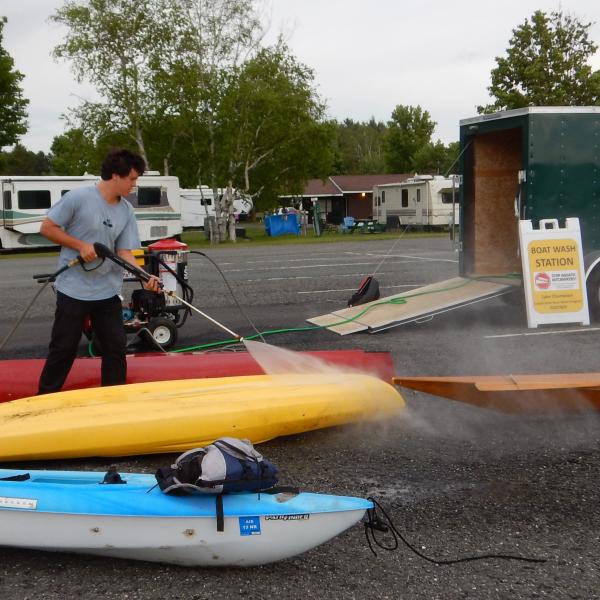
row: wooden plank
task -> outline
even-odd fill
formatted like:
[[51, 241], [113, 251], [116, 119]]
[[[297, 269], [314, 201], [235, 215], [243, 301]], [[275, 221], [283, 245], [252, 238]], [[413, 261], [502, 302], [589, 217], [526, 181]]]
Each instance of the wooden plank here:
[[400, 386], [474, 405], [507, 413], [534, 414], [557, 412], [575, 412], [600, 411], [600, 373], [584, 373], [580, 374], [517, 375], [495, 376], [427, 377], [393, 377], [393, 383]]

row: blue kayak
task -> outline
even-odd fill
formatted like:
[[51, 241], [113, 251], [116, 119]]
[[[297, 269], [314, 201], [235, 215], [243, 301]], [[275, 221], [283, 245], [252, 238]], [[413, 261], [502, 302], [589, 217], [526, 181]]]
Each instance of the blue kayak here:
[[122, 483], [103, 483], [105, 472], [67, 471], [29, 471], [0, 469], [0, 545], [54, 551], [83, 553], [192, 566], [257, 565], [288, 558], [310, 549], [332, 538], [356, 523], [372, 505], [370, 501], [359, 498], [311, 493], [235, 493], [222, 495], [222, 510], [215, 495], [169, 496], [160, 491], [152, 474], [121, 473]]

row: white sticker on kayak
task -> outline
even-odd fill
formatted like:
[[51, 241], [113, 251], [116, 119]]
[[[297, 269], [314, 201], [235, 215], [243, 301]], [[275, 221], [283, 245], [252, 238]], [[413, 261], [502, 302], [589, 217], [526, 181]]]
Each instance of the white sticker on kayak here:
[[22, 498], [0, 497], [0, 508], [12, 508], [33, 510], [37, 510], [37, 500], [35, 499]]
[[260, 516], [251, 516], [247, 517], [239, 517], [240, 536], [261, 535], [260, 520]]
[[281, 515], [273, 515], [265, 516], [265, 520], [282, 520], [287, 521], [304, 520], [308, 520], [311, 516], [308, 514], [285, 514]]

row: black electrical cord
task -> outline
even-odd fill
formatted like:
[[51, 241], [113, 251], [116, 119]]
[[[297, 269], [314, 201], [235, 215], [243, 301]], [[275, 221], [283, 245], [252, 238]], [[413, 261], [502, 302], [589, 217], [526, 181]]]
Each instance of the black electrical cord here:
[[84, 263], [82, 258], [78, 256], [77, 258], [73, 259], [64, 265], [54, 273], [46, 274], [37, 274], [33, 275], [34, 279], [43, 284], [41, 288], [36, 293], [19, 317], [9, 332], [0, 344], [0, 351], [2, 351], [4, 347], [8, 342], [25, 317], [32, 306], [47, 286], [50, 283], [54, 282], [59, 275], [73, 266], [79, 265], [83, 268]]
[[49, 279], [44, 282], [42, 286], [36, 293], [32, 299], [24, 310], [2, 342], [0, 344], [0, 351], [2, 351], [4, 347], [8, 342], [27, 314], [31, 307], [36, 301], [37, 299], [47, 286], [47, 285], [53, 280]]
[[[368, 500], [372, 502], [374, 507], [368, 510], [364, 522], [365, 534], [369, 548], [374, 555], [377, 555], [373, 545], [387, 551], [392, 551], [398, 548], [398, 541], [399, 539], [414, 553], [421, 558], [433, 564], [440, 565], [449, 565], [480, 560], [491, 559], [514, 560], [522, 561], [532, 563], [544, 563], [547, 559], [525, 557], [517, 555], [492, 553], [468, 556], [452, 559], [434, 559], [422, 553], [413, 545], [398, 531], [391, 518], [379, 502], [370, 496]], [[393, 541], [388, 545], [384, 544], [381, 540], [377, 538], [376, 532], [380, 532], [384, 534], [389, 533]], [[377, 508], [382, 513], [383, 519], [377, 512]]]
[[227, 287], [236, 305], [242, 314], [246, 319], [259, 338], [265, 343], [266, 343], [262, 333], [260, 332], [242, 306], [237, 299], [237, 298], [227, 279], [217, 263], [204, 253], [199, 251], [193, 250], [189, 252], [192, 254], [197, 254], [205, 258], [212, 263], [217, 270], [221, 276]]

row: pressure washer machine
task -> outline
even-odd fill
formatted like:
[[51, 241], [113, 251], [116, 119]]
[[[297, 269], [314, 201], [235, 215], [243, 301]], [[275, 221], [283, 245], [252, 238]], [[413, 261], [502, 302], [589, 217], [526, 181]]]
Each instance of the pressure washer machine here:
[[[159, 278], [164, 291], [174, 293], [157, 294], [142, 288], [134, 290], [127, 305], [123, 305], [123, 320], [125, 331], [130, 334], [136, 334], [135, 342], [140, 342], [150, 350], [167, 350], [173, 346], [177, 339], [178, 328], [184, 324], [190, 312], [190, 308], [183, 303], [181, 299], [191, 305], [193, 298], [193, 290], [188, 283], [188, 260], [189, 250], [187, 245], [174, 239], [165, 239], [151, 244], [144, 250], [133, 251], [138, 263], [146, 272]], [[91, 349], [94, 354], [101, 354], [102, 350], [97, 338], [92, 330], [91, 321], [87, 320], [83, 332], [91, 343]], [[139, 278], [128, 271], [124, 271], [124, 282], [139, 282]]]

